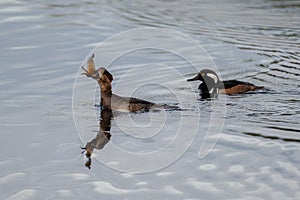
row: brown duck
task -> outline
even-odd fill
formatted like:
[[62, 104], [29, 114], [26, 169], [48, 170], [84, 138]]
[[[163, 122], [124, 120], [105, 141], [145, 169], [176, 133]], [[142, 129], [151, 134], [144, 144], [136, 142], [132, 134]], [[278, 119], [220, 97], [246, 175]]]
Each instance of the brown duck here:
[[87, 65], [87, 69], [85, 69], [82, 65], [82, 69], [86, 72], [83, 74], [94, 79], [98, 82], [100, 89], [101, 99], [100, 106], [105, 109], [109, 109], [114, 110], [126, 112], [131, 112], [148, 111], [152, 109], [159, 108], [163, 108], [163, 106], [155, 104], [155, 103], [148, 101], [136, 98], [130, 97], [123, 97], [112, 93], [112, 86], [111, 84], [113, 80], [113, 76], [108, 71], [108, 70], [102, 67], [96, 70], [95, 66], [94, 57], [94, 53], [88, 60]]

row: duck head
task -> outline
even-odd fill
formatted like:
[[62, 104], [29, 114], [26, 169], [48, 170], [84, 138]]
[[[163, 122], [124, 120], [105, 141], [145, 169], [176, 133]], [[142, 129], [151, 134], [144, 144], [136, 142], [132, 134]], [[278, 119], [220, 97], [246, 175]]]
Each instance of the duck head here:
[[108, 70], [103, 67], [102, 67], [98, 69], [97, 69], [93, 75], [91, 77], [98, 81], [98, 83], [105, 82], [107, 82], [111, 84], [113, 80], [113, 78], [112, 74], [109, 73]]
[[92, 78], [98, 81], [98, 83], [102, 82], [106, 82], [111, 83], [113, 81], [113, 77], [106, 69], [102, 67], [96, 70], [94, 58], [94, 54], [92, 54], [91, 58], [90, 56], [87, 62], [87, 69], [85, 69], [82, 65], [81, 68], [86, 72], [82, 73], [82, 74]]
[[111, 109], [112, 86], [111, 84], [113, 80], [113, 76], [104, 68], [103, 67], [99, 68], [96, 71], [94, 59], [94, 54], [88, 59], [87, 63], [88, 69], [86, 69], [82, 66], [81, 68], [86, 72], [83, 74], [96, 80], [97, 81], [100, 88], [101, 95], [101, 99], [100, 104], [102, 107], [103, 108]]
[[203, 82], [199, 85], [199, 90], [201, 90], [201, 94], [202, 98], [216, 98], [218, 94], [218, 86], [220, 82], [220, 81], [217, 74], [213, 71], [209, 69], [202, 69], [194, 78], [188, 79], [186, 80], [189, 81], [194, 81], [198, 80]]

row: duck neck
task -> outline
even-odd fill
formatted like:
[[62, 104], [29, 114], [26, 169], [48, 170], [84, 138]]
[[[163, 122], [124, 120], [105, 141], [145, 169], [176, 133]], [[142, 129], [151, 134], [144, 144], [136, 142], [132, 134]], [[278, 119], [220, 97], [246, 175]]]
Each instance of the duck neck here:
[[207, 84], [204, 82], [201, 84], [200, 84], [199, 88], [201, 91], [201, 95], [203, 99], [212, 98], [216, 98], [218, 96], [218, 92], [219, 88], [218, 88], [217, 84], [213, 83]]
[[99, 81], [98, 83], [100, 87], [101, 98], [100, 105], [102, 108], [107, 109], [111, 109], [111, 104], [112, 90], [111, 83], [107, 82], [105, 82]]

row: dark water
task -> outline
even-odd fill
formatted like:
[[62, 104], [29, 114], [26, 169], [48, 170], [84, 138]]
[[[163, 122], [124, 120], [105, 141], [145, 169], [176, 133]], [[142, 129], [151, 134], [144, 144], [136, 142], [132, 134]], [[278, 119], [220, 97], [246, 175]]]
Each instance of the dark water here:
[[[199, 199], [300, 199], [300, 128], [299, 124], [300, 108], [300, 13], [300, 3], [296, 1], [267, 0], [263, 1], [190, 1], [184, 5], [178, 1], [151, 1], [147, 2], [121, 1], [59, 1], [49, 2], [37, 1], [0, 1], [1, 53], [0, 84], [1, 116], [0, 199]], [[109, 70], [114, 76], [113, 88], [118, 94], [135, 96], [160, 103], [178, 104], [186, 110], [132, 114], [115, 112], [111, 121], [111, 139], [102, 150], [95, 150], [92, 159], [91, 171], [84, 167], [86, 159], [79, 148], [95, 138], [99, 131], [99, 109], [93, 105], [98, 104], [97, 87], [92, 80], [80, 76], [78, 70], [84, 59], [97, 44], [120, 32], [143, 27], [157, 28], [155, 33], [147, 35], [144, 31], [123, 40], [112, 40], [96, 50], [96, 61], [99, 66], [110, 62]], [[188, 84], [184, 80], [191, 77], [201, 68], [216, 67], [224, 79], [238, 79], [265, 86], [266, 90], [235, 96], [222, 96], [214, 102], [199, 101], [195, 95], [199, 83]], [[198, 63], [196, 69], [179, 56], [161, 49], [146, 49], [134, 51], [120, 57], [113, 62], [109, 59], [114, 53], [141, 43], [150, 45], [153, 34], [160, 39], [158, 43], [187, 54], [188, 58]], [[162, 28], [180, 33], [192, 39], [206, 50], [199, 54], [175, 33], [165, 36]], [[167, 150], [158, 156], [148, 157], [149, 153], [162, 149]], [[202, 156], [204, 143], [204, 149], [212, 150], [208, 155]], [[142, 157], [131, 157], [133, 152], [142, 154]], [[125, 171], [136, 171], [149, 173], [132, 174]], [[204, 136], [211, 127], [213, 135]], [[123, 149], [126, 154], [119, 154], [118, 149]]]

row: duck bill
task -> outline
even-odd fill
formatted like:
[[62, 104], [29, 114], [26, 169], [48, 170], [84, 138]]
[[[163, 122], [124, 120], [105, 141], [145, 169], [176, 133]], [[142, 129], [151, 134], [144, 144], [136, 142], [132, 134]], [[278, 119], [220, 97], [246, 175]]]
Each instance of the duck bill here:
[[190, 81], [195, 81], [200, 79], [198, 78], [200, 77], [196, 76], [193, 78], [187, 79], [188, 83]]
[[98, 72], [95, 73], [90, 75], [90, 77], [91, 77], [96, 80], [99, 81], [100, 79]]

